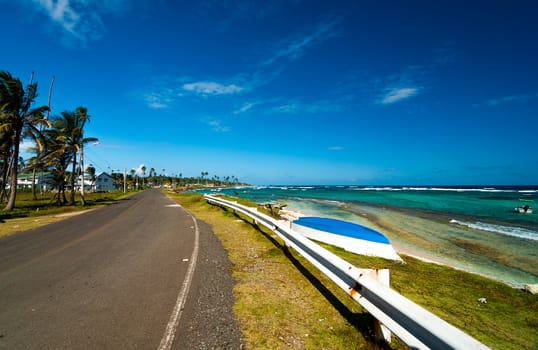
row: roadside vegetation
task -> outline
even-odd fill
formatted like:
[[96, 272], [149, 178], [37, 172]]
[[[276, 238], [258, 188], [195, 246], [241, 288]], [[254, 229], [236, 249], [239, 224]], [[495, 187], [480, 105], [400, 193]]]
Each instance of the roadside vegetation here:
[[[376, 343], [373, 337], [373, 318], [314, 267], [294, 251], [286, 249], [280, 240], [269, 231], [229, 211], [206, 203], [199, 193], [170, 194], [174, 199], [198, 218], [210, 224], [228, 252], [233, 268], [235, 305], [234, 312], [240, 323], [246, 347], [252, 349], [350, 349], [406, 349], [406, 345], [394, 337], [390, 345]], [[390, 268], [391, 288], [469, 334], [493, 349], [538, 349], [538, 296], [473, 274], [403, 256], [406, 264], [352, 254], [341, 249], [321, 244], [357, 267], [368, 268]], [[485, 298], [486, 303], [480, 302], [478, 298]]]
[[[24, 86], [20, 79], [12, 76], [8, 71], [0, 71], [0, 203], [5, 201], [4, 211], [13, 211], [16, 205], [19, 174], [24, 170], [31, 172], [33, 177], [32, 184], [32, 198], [37, 201], [36, 188], [36, 173], [48, 172], [52, 173], [52, 185], [56, 190], [54, 199], [57, 204], [75, 205], [76, 182], [84, 167], [82, 163], [84, 145], [97, 141], [97, 138], [84, 136], [84, 126], [91, 118], [86, 107], [78, 107], [73, 111], [65, 111], [58, 115], [49, 116], [50, 108], [50, 90], [49, 94], [49, 105], [34, 106], [38, 93], [38, 84], [33, 82], [33, 72], [28, 85]], [[36, 155], [28, 160], [27, 164], [21, 156], [20, 146], [23, 140], [30, 140], [36, 145], [32, 152]], [[80, 197], [81, 201], [84, 206], [84, 197]], [[65, 194], [69, 190], [69, 200]], [[71, 172], [67, 171], [71, 164]]]
[[[79, 193], [82, 189], [95, 189], [96, 169], [91, 165], [84, 167], [84, 147], [89, 144], [97, 144], [99, 139], [84, 135], [84, 127], [92, 120], [87, 108], [82, 106], [50, 116], [53, 78], [48, 93], [48, 105], [35, 106], [38, 95], [38, 84], [34, 80], [33, 71], [27, 85], [7, 71], [0, 70], [0, 204], [5, 212], [25, 212], [28, 207], [36, 208], [53, 202], [58, 206], [73, 206], [79, 203], [85, 206], [86, 196]], [[148, 168], [142, 166], [138, 169], [109, 169], [111, 181], [117, 189], [136, 190], [147, 188], [174, 188], [178, 189], [237, 186], [243, 185], [235, 175], [227, 176], [209, 175], [208, 171], [202, 171], [199, 177], [183, 177], [183, 174], [166, 174], [165, 168], [160, 175], [155, 168]], [[31, 189], [33, 203], [27, 203], [27, 197], [18, 198], [19, 193], [24, 193], [27, 187]], [[36, 146], [30, 150], [20, 150], [24, 141]], [[22, 151], [29, 151], [33, 156], [23, 160]], [[38, 192], [48, 192], [39, 198]]]
[[[19, 191], [17, 202], [18, 206], [11, 211], [0, 211], [0, 238], [15, 233], [35, 228], [50, 223], [61, 220], [67, 216], [72, 215], [85, 210], [112, 203], [130, 194], [119, 191], [96, 193], [87, 193], [85, 196], [85, 206], [78, 205], [72, 206], [59, 206], [54, 202], [54, 193], [47, 193], [40, 195], [38, 200], [32, 199], [32, 194], [28, 191]], [[80, 198], [76, 198], [77, 202]]]

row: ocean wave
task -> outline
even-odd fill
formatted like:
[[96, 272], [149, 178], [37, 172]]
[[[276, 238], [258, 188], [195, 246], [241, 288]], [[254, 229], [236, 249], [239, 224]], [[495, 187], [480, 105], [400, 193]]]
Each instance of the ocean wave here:
[[437, 187], [405, 187], [406, 190], [427, 191], [436, 191], [459, 192], [494, 192], [492, 193], [501, 192], [515, 192], [515, 190], [507, 189], [484, 188], [459, 188]]
[[352, 190], [359, 191], [399, 191], [403, 190], [403, 188], [397, 187], [363, 187], [361, 188], [357, 187], [355, 188], [351, 188]]
[[433, 187], [429, 186], [411, 187], [407, 186], [399, 187], [384, 186], [378, 187], [370, 186], [368, 187], [349, 187], [350, 190], [359, 191], [435, 191], [458, 192], [480, 192], [503, 193], [511, 193], [515, 192], [520, 193], [538, 193], [538, 190], [532, 189], [533, 190], [525, 189], [527, 190], [509, 189], [502, 189], [490, 187], [479, 188], [479, 187], [474, 188], [442, 187]]
[[[286, 186], [268, 186], [261, 188], [264, 189], [269, 189], [274, 190], [274, 189], [286, 191], [290, 189], [290, 187]], [[291, 188], [292, 190], [294, 189], [292, 188]]]
[[524, 228], [509, 226], [498, 225], [480, 222], [471, 223], [453, 219], [449, 221], [451, 224], [455, 224], [473, 229], [491, 232], [497, 233], [509, 236], [538, 241], [538, 232]]

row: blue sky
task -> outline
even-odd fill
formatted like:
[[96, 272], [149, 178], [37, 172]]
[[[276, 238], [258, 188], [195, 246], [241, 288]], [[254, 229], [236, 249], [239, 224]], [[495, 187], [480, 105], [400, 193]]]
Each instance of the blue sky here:
[[4, 33], [0, 67], [26, 82], [33, 70], [41, 91], [38, 103], [45, 104], [50, 80], [55, 75], [51, 114], [86, 106], [92, 118], [85, 135], [99, 138], [100, 144], [86, 147], [86, 163], [91, 163], [100, 171], [137, 168], [142, 164], [161, 173], [198, 177], [202, 171], [222, 177], [232, 175], [253, 184], [538, 184], [538, 156], [536, 139], [538, 127], [538, 37], [537, 3], [533, 1], [265, 1], [231, 0], [207, 1], [135, 0], [0, 0], [0, 31]]

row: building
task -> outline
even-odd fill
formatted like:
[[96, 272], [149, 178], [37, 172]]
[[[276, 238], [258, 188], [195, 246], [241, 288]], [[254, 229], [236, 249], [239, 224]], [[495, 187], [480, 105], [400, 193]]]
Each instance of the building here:
[[[41, 191], [48, 191], [52, 190], [53, 186], [53, 177], [51, 173], [43, 173], [37, 172], [35, 176], [35, 182], [36, 190]], [[32, 187], [33, 174], [29, 173], [20, 174], [17, 178], [17, 189], [28, 189]]]
[[95, 192], [104, 192], [116, 190], [112, 176], [105, 172], [103, 172], [95, 176], [94, 182], [91, 182], [91, 189]]

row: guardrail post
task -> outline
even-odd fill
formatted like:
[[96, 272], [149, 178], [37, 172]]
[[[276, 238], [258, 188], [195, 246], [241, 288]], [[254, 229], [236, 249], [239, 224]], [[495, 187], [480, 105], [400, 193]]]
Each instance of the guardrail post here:
[[[376, 340], [383, 340], [390, 344], [391, 341], [391, 333], [389, 329], [385, 326], [378, 320], [376, 318], [374, 325], [374, 329]], [[390, 287], [390, 269], [374, 269], [373, 272], [375, 277], [379, 282], [387, 287]]]

